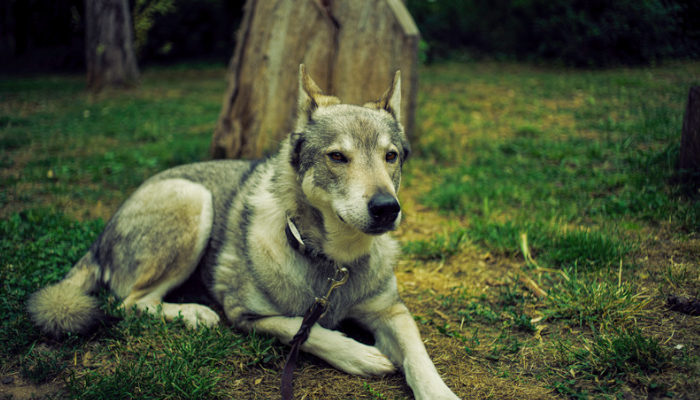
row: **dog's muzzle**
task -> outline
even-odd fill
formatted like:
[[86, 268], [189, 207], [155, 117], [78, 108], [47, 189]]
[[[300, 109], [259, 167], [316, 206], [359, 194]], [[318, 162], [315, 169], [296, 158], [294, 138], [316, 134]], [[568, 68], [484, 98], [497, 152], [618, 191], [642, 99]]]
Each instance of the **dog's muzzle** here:
[[389, 194], [381, 193], [373, 196], [368, 203], [368, 208], [369, 214], [372, 219], [372, 223], [370, 233], [383, 233], [393, 229], [396, 220], [401, 210], [400, 204], [396, 198]]

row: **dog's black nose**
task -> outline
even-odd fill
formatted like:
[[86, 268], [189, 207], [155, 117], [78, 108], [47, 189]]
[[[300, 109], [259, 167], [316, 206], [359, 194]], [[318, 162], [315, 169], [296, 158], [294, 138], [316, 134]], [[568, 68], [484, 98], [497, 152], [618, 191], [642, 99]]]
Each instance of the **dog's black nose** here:
[[373, 196], [368, 203], [369, 214], [374, 218], [376, 225], [384, 225], [393, 224], [397, 217], [401, 209], [397, 200], [394, 196], [387, 194], [381, 193]]

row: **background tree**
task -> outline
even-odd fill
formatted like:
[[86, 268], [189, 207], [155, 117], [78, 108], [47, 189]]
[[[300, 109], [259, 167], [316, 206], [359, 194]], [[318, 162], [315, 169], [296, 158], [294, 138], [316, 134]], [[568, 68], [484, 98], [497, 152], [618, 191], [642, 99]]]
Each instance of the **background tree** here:
[[680, 151], [678, 168], [682, 175], [682, 179], [696, 187], [700, 187], [700, 86], [692, 86], [689, 91], [687, 103], [682, 128]]
[[390, 82], [396, 69], [402, 70], [403, 103], [401, 115], [408, 134], [412, 131], [417, 83], [417, 56], [419, 32], [401, 0], [298, 0], [247, 0], [235, 50], [229, 66], [227, 91], [210, 149], [212, 158], [255, 158], [275, 150], [279, 141], [291, 131], [296, 110], [298, 67], [300, 63], [306, 64], [309, 73], [325, 93], [336, 95], [344, 102], [358, 104], [378, 98]]
[[136, 82], [140, 76], [133, 48], [133, 35], [128, 0], [85, 0], [86, 35], [86, 58], [88, 87], [93, 90], [99, 90], [106, 86], [127, 86]]

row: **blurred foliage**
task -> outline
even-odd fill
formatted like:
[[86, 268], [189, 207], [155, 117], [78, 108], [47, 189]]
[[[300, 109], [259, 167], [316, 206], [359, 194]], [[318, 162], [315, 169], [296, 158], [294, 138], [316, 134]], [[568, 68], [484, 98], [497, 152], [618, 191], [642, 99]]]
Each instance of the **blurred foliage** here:
[[[461, 59], [486, 56], [497, 59], [539, 60], [571, 66], [592, 67], [651, 64], [666, 59], [696, 59], [700, 57], [700, 0], [407, 0], [406, 4], [415, 19], [424, 39], [420, 49], [420, 59], [425, 62], [443, 58]], [[134, 16], [135, 42], [140, 63], [162, 62], [166, 63], [195, 59], [205, 59], [227, 62], [233, 53], [236, 30], [242, 17], [244, 0], [129, 0]], [[27, 66], [40, 71], [84, 68], [84, 2], [80, 0], [7, 0], [0, 3], [0, 58], [14, 60], [24, 57], [13, 70], [27, 72]], [[13, 64], [8, 62], [1, 66], [3, 70], [13, 69]]]
[[[135, 0], [135, 5], [133, 11], [134, 43], [134, 47], [136, 54], [140, 54], [141, 50], [148, 42], [148, 33], [153, 26], [158, 16], [163, 16], [175, 11], [174, 0]], [[172, 44], [165, 43], [161, 52], [167, 54], [172, 48]]]
[[454, 57], [454, 51], [467, 49], [471, 54], [487, 54], [502, 58], [514, 58], [522, 60], [553, 60], [565, 65], [594, 67], [647, 64], [666, 59], [700, 57], [700, 2], [693, 0], [457, 0], [408, 0], [407, 5], [429, 47], [427, 59]]
[[228, 62], [233, 53], [235, 41], [235, 33], [241, 21], [244, 0], [172, 0], [174, 11], [161, 15], [154, 15], [153, 24], [148, 33], [147, 40], [140, 49], [140, 56], [143, 61], [155, 61], [170, 62], [184, 59], [203, 58], [215, 59], [224, 63]]
[[[240, 22], [244, 0], [129, 0], [134, 18], [135, 42], [140, 63], [166, 63], [197, 59], [207, 59], [227, 63], [232, 54], [234, 46], [234, 35]], [[84, 0], [7, 0], [0, 2], [0, 60], [0, 70], [11, 72], [24, 72], [54, 70], [77, 70], [85, 67], [85, 48], [84, 43], [85, 27]]]

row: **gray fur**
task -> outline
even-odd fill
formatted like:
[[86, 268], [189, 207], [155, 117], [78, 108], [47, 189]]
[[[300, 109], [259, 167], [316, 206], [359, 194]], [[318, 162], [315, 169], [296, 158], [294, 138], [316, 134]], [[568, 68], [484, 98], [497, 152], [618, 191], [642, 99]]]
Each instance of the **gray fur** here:
[[62, 281], [44, 288], [35, 293], [28, 301], [27, 308], [33, 322], [45, 332], [52, 336], [57, 337], [65, 331], [86, 334], [91, 331], [102, 317], [96, 298], [92, 297], [87, 294], [95, 290], [99, 284], [98, 269], [91, 252], [88, 252], [71, 270]]
[[[27, 306], [35, 324], [48, 334], [59, 335], [64, 331], [83, 332], [99, 317], [94, 299], [87, 295], [103, 284], [123, 299], [126, 311], [160, 312], [169, 320], [181, 315], [189, 326], [218, 324], [219, 316], [203, 305], [163, 303], [162, 296], [198, 272], [215, 300], [222, 306], [228, 320], [238, 329], [268, 332], [289, 343], [309, 307], [328, 290], [328, 281], [340, 266], [349, 269], [349, 281], [331, 294], [329, 311], [312, 330], [307, 343], [301, 347], [347, 372], [364, 375], [392, 372], [396, 365], [403, 368], [417, 398], [456, 398], [441, 380], [425, 351], [411, 316], [399, 297], [393, 268], [400, 249], [397, 242], [385, 233], [397, 228], [401, 218], [398, 197], [402, 168], [410, 149], [397, 115], [400, 108], [400, 74], [379, 100], [361, 107], [341, 104], [337, 98], [323, 94], [301, 66], [300, 75], [299, 118], [293, 133], [282, 143], [278, 155], [262, 161], [212, 161], [169, 169], [147, 180], [116, 212], [86, 256], [55, 286], [36, 292]], [[374, 332], [377, 342], [376, 347], [363, 345], [332, 330], [345, 318], [354, 318]], [[301, 233], [305, 244], [324, 255], [315, 258], [294, 249], [284, 233], [289, 217]]]

